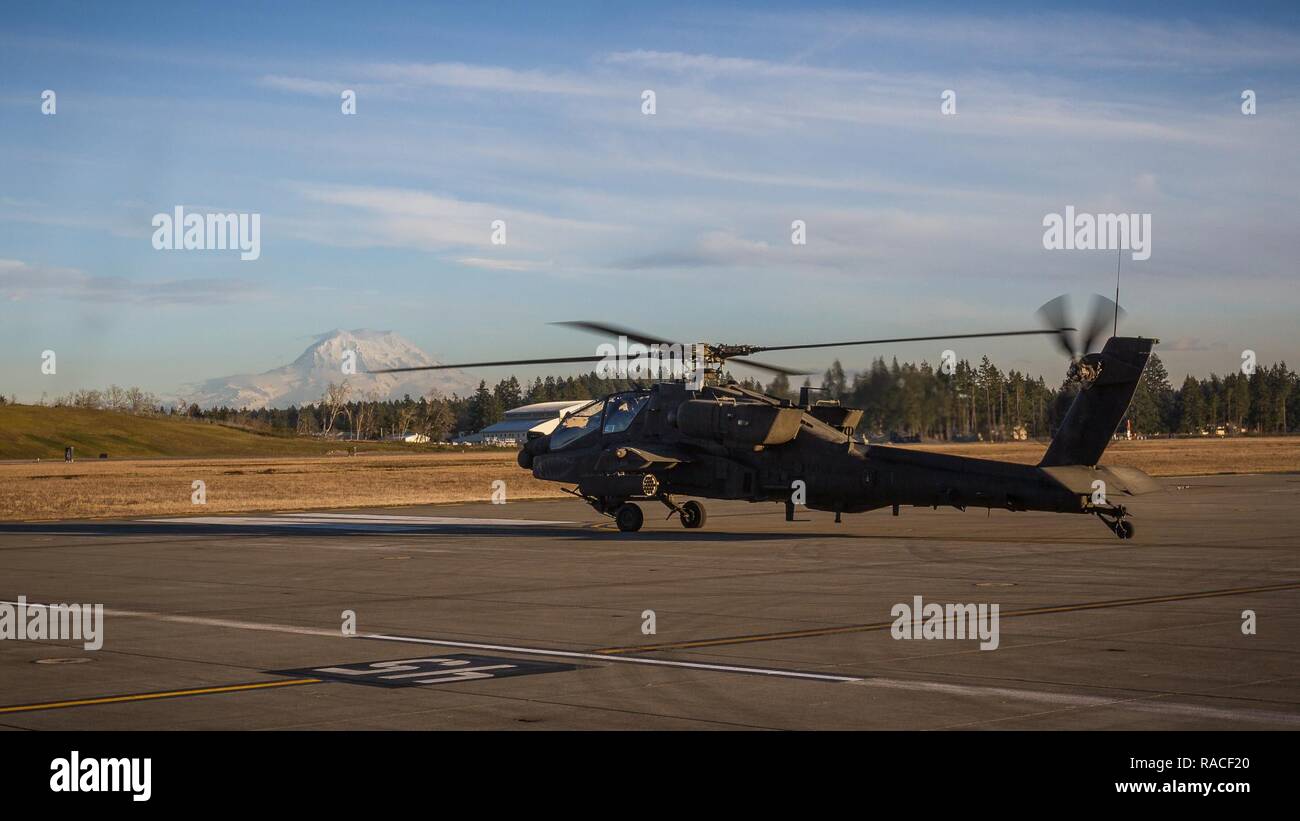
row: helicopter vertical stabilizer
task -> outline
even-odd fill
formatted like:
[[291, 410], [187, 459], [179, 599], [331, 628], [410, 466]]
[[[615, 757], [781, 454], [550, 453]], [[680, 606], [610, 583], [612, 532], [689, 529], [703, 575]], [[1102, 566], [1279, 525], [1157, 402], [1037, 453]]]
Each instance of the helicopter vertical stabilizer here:
[[1071, 465], [1096, 465], [1128, 409], [1146, 366], [1153, 347], [1158, 340], [1138, 337], [1111, 337], [1100, 353], [1087, 354], [1071, 365], [1071, 376], [1081, 383], [1081, 389], [1075, 398], [1039, 467]]

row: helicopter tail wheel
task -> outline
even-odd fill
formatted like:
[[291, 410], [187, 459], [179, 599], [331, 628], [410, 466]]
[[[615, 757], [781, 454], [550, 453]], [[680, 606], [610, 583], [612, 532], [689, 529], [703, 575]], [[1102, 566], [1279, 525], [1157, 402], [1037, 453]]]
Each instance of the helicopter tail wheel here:
[[1107, 526], [1119, 539], [1124, 540], [1131, 539], [1135, 531], [1134, 525], [1121, 514], [1113, 519], [1108, 519], [1098, 514], [1098, 515]]
[[639, 530], [642, 526], [644, 518], [642, 510], [638, 505], [631, 503], [624, 503], [615, 512], [614, 516], [618, 529], [623, 532], [634, 532]]
[[680, 519], [682, 524], [685, 528], [692, 529], [702, 528], [706, 521], [707, 517], [704, 507], [698, 501], [690, 500], [681, 505]]

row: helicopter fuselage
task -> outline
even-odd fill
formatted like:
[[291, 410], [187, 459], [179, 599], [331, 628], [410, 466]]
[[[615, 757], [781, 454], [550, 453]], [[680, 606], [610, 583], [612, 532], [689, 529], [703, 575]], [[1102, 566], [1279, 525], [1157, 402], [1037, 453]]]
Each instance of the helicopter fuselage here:
[[827, 404], [800, 406], [734, 385], [708, 385], [694, 392], [679, 382], [613, 395], [588, 406], [586, 420], [566, 419], [554, 433], [531, 440], [520, 453], [520, 463], [540, 479], [576, 485], [575, 492], [602, 512], [611, 513], [630, 500], [657, 499], [672, 507], [672, 495], [760, 502], [783, 502], [838, 513], [852, 513], [897, 506], [971, 507], [1087, 513], [1123, 511], [1097, 494], [1096, 480], [1118, 492], [1135, 490], [1141, 479], [1118, 469], [1073, 466], [1048, 468], [855, 442], [852, 431], [862, 412]]

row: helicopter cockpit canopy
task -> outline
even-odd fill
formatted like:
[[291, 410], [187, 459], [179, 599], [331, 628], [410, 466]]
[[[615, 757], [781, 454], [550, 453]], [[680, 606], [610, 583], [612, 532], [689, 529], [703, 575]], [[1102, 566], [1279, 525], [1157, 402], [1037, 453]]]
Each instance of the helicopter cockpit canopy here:
[[614, 395], [607, 399], [603, 428], [603, 433], [607, 434], [623, 432], [627, 429], [649, 399], [649, 394], [642, 392], [633, 392]]
[[565, 417], [551, 435], [550, 444], [550, 450], [559, 450], [599, 430], [601, 415], [606, 403], [603, 398], [584, 406]]
[[649, 400], [649, 391], [629, 391], [591, 402], [565, 417], [551, 435], [550, 450], [559, 450], [585, 439], [588, 435], [602, 431], [606, 434], [625, 432]]

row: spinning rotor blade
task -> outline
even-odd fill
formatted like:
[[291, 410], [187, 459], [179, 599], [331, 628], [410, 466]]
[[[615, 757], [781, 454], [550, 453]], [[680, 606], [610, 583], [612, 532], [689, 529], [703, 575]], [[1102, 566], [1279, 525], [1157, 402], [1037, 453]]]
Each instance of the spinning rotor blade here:
[[1094, 343], [1099, 339], [1104, 337], [1105, 330], [1112, 321], [1117, 310], [1122, 317], [1124, 312], [1112, 299], [1094, 293], [1091, 303], [1091, 312], [1080, 351], [1085, 354], [1093, 351]]
[[1092, 351], [1098, 341], [1103, 338], [1108, 325], [1117, 314], [1121, 316], [1125, 313], [1113, 300], [1100, 295], [1093, 295], [1083, 335], [1066, 333], [1077, 329], [1068, 326], [1072, 312], [1069, 296], [1063, 294], [1046, 303], [1038, 309], [1038, 314], [1044, 325], [1057, 335], [1057, 343], [1071, 359], [1076, 359]]
[[1071, 312], [1069, 295], [1062, 294], [1046, 303], [1038, 309], [1037, 313], [1043, 323], [1051, 332], [1056, 334], [1056, 343], [1071, 360], [1078, 356], [1074, 337], [1066, 333], [1075, 329], [1068, 327]]
[[751, 367], [791, 376], [797, 376], [810, 375], [814, 372], [789, 367], [769, 364], [742, 357], [734, 357], [725, 361], [743, 364]]
[[[1074, 329], [1057, 327], [1050, 330], [1030, 330], [890, 338], [779, 346], [720, 346], [712, 349], [713, 354], [726, 361], [735, 362], [759, 369], [791, 376], [808, 375], [810, 371], [744, 358], [752, 353], [908, 342], [1049, 334], [1055, 334]], [[524, 359], [392, 368], [366, 371], [373, 374], [521, 365], [591, 363], [604, 361], [607, 357], [599, 355]], [[566, 326], [605, 336], [621, 336], [646, 346], [657, 345], [663, 346], [682, 344], [611, 324], [587, 321], [566, 321], [551, 324]]]
[[[546, 364], [563, 364], [600, 362], [608, 358], [600, 355], [510, 360], [396, 368], [368, 371], [368, 373], [389, 373], [445, 369]], [[648, 345], [657, 344], [664, 345], [673, 343], [631, 330], [611, 325], [582, 321], [552, 323], [576, 328], [603, 335], [624, 336], [633, 341]]]
[[1056, 330], [1021, 330], [1013, 331], [961, 334], [947, 334], [928, 336], [889, 338], [823, 343], [776, 346], [754, 346], [753, 351], [758, 352], [811, 349], [820, 348], [925, 341], [1035, 335], [1056, 333]]
[[[585, 321], [565, 321], [552, 324], [570, 327], [601, 335], [626, 337], [630, 341], [637, 342], [646, 345], [669, 345], [676, 344], [665, 339], [623, 327], [604, 323]], [[739, 357], [732, 357], [725, 361], [739, 363], [762, 370], [793, 376], [809, 375], [811, 372], [785, 366], [775, 365]]]
[[584, 356], [530, 359], [480, 362], [392, 368], [367, 371], [365, 372], [374, 374], [466, 368], [523, 365], [577, 363], [598, 362], [603, 361], [606, 357], [595, 355]]
[[656, 344], [661, 345], [679, 344], [667, 340], [615, 325], [588, 321], [563, 321], [550, 324], [570, 327], [601, 335], [617, 337], [621, 336], [625, 337], [630, 341], [637, 342], [648, 346]]

